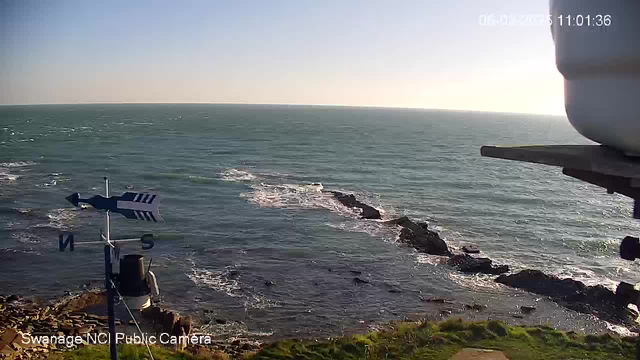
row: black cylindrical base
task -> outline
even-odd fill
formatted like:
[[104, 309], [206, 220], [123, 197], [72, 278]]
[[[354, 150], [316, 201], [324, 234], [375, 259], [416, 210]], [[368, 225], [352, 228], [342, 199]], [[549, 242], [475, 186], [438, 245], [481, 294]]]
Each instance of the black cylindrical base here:
[[122, 259], [120, 261], [120, 271], [119, 275], [120, 287], [120, 294], [125, 297], [134, 297], [146, 295], [150, 293], [149, 288], [146, 281], [144, 265], [144, 259], [142, 255], [127, 255]]

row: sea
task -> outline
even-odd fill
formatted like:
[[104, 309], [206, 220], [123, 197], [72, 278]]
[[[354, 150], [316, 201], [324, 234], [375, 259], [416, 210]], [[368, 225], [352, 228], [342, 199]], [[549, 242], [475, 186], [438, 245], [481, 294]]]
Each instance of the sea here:
[[[443, 264], [443, 257], [421, 254], [397, 241], [399, 232], [377, 220], [364, 220], [322, 190], [335, 190], [355, 194], [359, 200], [381, 210], [384, 220], [405, 216], [429, 223], [456, 252], [464, 245], [474, 245], [498, 264], [508, 264], [514, 271], [529, 268], [614, 289], [619, 281], [640, 282], [639, 264], [620, 259], [617, 248], [623, 236], [639, 234], [639, 223], [632, 219], [632, 200], [562, 175], [561, 168], [481, 157], [481, 145], [590, 144], [561, 116], [434, 110], [309, 106], [177, 104], [0, 106], [0, 292], [49, 299], [104, 285], [104, 256], [100, 236], [105, 214], [91, 208], [74, 208], [64, 197], [78, 191], [82, 197], [105, 194], [104, 176], [109, 178], [111, 196], [129, 191], [157, 193], [164, 223], [133, 220], [112, 213], [111, 238], [134, 238], [153, 233], [155, 246], [145, 251], [137, 241], [122, 246], [121, 255], [141, 253], [157, 277], [161, 293], [154, 301], [194, 317], [205, 331], [224, 336], [251, 336], [269, 339], [334, 336], [379, 327], [394, 321], [458, 316], [469, 319], [497, 319], [514, 323], [541, 324], [583, 332], [617, 331], [624, 334], [627, 329], [563, 308], [545, 298], [493, 282], [495, 276], [462, 274]], [[74, 233], [75, 250], [58, 251], [60, 233]], [[519, 309], [521, 305], [536, 306], [536, 312], [523, 317]], [[463, 304], [486, 305], [483, 311], [468, 310]], [[424, 301], [433, 297], [452, 301], [444, 304]], [[367, 283], [354, 283], [355, 276]]]

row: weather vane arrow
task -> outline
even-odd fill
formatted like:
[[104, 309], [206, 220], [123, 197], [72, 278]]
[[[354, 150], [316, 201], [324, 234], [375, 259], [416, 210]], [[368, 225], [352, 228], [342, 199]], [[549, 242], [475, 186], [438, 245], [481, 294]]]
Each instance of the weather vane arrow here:
[[76, 207], [81, 203], [86, 203], [92, 205], [95, 209], [104, 210], [121, 214], [129, 219], [143, 220], [157, 222], [163, 221], [158, 210], [158, 205], [161, 199], [155, 194], [132, 192], [126, 192], [120, 196], [105, 197], [100, 195], [96, 195], [86, 199], [80, 197], [80, 193], [75, 193], [65, 198]]

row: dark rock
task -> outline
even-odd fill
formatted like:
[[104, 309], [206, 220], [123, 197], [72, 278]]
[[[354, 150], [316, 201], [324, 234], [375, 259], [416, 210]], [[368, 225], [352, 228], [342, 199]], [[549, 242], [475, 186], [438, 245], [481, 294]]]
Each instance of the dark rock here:
[[472, 304], [466, 304], [464, 305], [467, 310], [481, 311], [485, 309], [486, 307], [486, 306], [474, 303]]
[[265, 280], [264, 284], [266, 285], [264, 286], [269, 286], [267, 287], [275, 285], [275, 283], [273, 281], [269, 280]]
[[10, 328], [5, 330], [4, 330], [2, 334], [0, 334], [0, 350], [3, 350], [4, 347], [9, 345], [10, 344], [17, 338], [19, 334], [18, 334], [17, 330]]
[[90, 333], [93, 329], [93, 327], [89, 327], [85, 326], [86, 327], [82, 327], [75, 329], [75, 333], [79, 335], [82, 335]]
[[401, 217], [401, 218], [387, 222], [387, 224], [394, 224], [403, 227], [400, 234], [399, 239], [418, 250], [422, 252], [434, 255], [441, 255], [450, 256], [451, 254], [446, 243], [442, 240], [437, 232], [424, 228], [406, 217]]
[[60, 326], [60, 330], [66, 334], [69, 335], [73, 334], [74, 328], [73, 326], [66, 325], [61, 327]]
[[361, 209], [361, 217], [365, 219], [380, 219], [381, 215], [378, 210], [366, 204], [362, 203], [357, 200], [353, 194], [346, 194], [336, 191], [330, 191], [337, 200], [345, 206], [351, 208], [357, 208]]
[[358, 277], [354, 277], [353, 280], [354, 284], [368, 284], [369, 282], [369, 281], [362, 279], [361, 279]]
[[352, 270], [348, 271], [354, 275], [360, 275], [363, 273], [360, 271]]
[[460, 271], [466, 273], [481, 273], [497, 275], [499, 274], [503, 274], [509, 271], [509, 267], [507, 265], [495, 266], [492, 264], [492, 260], [487, 258], [476, 258], [466, 254], [458, 254], [452, 256], [448, 261], [449, 265], [454, 267]]
[[524, 319], [524, 316], [520, 314], [513, 314], [511, 315], [513, 318]]
[[515, 274], [499, 276], [495, 281], [499, 283], [549, 297], [550, 299], [567, 308], [579, 312], [594, 315], [603, 320], [618, 324], [622, 324], [638, 328], [634, 320], [638, 316], [637, 312], [627, 308], [626, 304], [615, 293], [601, 285], [587, 286], [582, 282], [571, 279], [561, 279], [556, 276], [546, 274], [537, 270], [524, 270]]
[[185, 335], [190, 335], [192, 328], [193, 322], [191, 316], [186, 315], [188, 316], [184, 316], [179, 319], [178, 323]]
[[474, 246], [472, 245], [466, 245], [462, 247], [463, 252], [470, 254], [476, 254], [480, 252], [480, 250]]
[[420, 297], [420, 300], [424, 302], [439, 303], [443, 303], [441, 304], [448, 303], [452, 303], [452, 301], [442, 298], [424, 298]]
[[213, 320], [218, 324], [223, 325], [227, 323], [228, 322], [224, 319], [220, 319], [217, 318]]
[[536, 310], [536, 307], [532, 306], [520, 306], [520, 309], [523, 314], [530, 314]]
[[235, 346], [236, 346], [240, 345], [241, 341], [238, 339], [237, 339], [233, 341], [232, 342], [231, 344]]
[[14, 302], [20, 300], [20, 297], [17, 295], [11, 295], [6, 298], [6, 302], [9, 303]]

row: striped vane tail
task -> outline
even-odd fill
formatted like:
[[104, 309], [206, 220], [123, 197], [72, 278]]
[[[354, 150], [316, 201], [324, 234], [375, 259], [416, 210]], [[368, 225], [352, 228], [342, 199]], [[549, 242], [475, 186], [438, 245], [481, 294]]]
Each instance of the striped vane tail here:
[[116, 211], [130, 219], [134, 219], [158, 222], [163, 221], [158, 209], [158, 205], [161, 199], [155, 194], [143, 193], [127, 192], [121, 196], [118, 202]]

